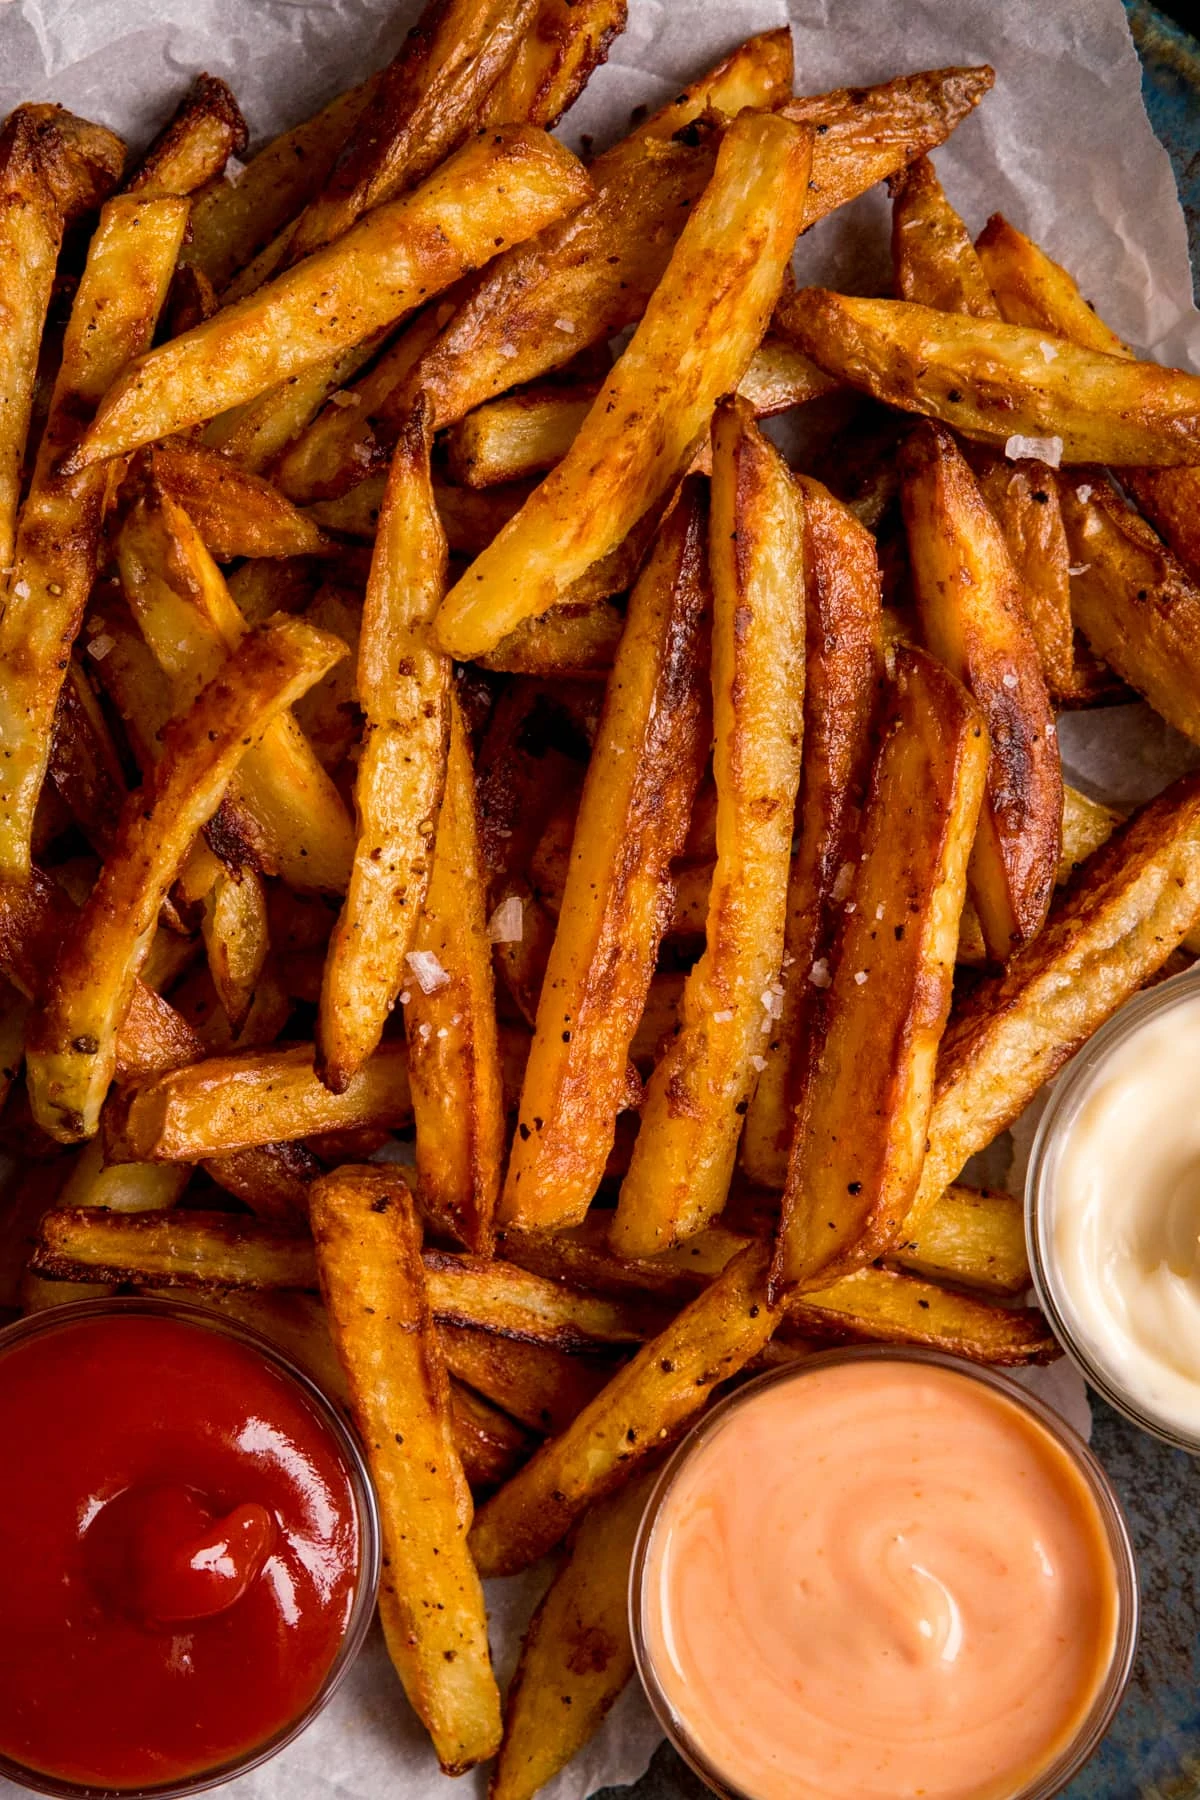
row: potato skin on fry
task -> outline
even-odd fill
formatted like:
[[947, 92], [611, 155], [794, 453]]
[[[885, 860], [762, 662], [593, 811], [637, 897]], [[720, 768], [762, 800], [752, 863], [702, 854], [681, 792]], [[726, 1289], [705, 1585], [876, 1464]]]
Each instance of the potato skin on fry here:
[[947, 199], [931, 162], [923, 155], [911, 164], [893, 183], [892, 252], [897, 298], [945, 311], [981, 318], [998, 318], [1000, 313], [977, 252], [962, 220]]
[[922, 651], [897, 651], [895, 685], [865, 807], [859, 860], [832, 952], [833, 982], [823, 995], [808, 1050], [812, 1065], [796, 1121], [771, 1282], [773, 1299], [823, 1285], [876, 1259], [897, 1235], [920, 1181], [938, 1047], [950, 1008], [955, 954], [970, 851], [984, 791], [989, 742], [980, 712], [957, 681]]
[[704, 560], [705, 515], [700, 491], [688, 485], [670, 516], [632, 596], [581, 801], [567, 882], [541, 996], [498, 1220], [525, 1229], [550, 1229], [582, 1219], [602, 1177], [622, 1099], [628, 1051], [641, 1013], [670, 904], [670, 864], [682, 845], [709, 738], [704, 663], [709, 596]]
[[379, 1605], [387, 1648], [411, 1704], [430, 1732], [443, 1771], [456, 1774], [495, 1754], [501, 1738], [500, 1699], [491, 1667], [483, 1592], [466, 1543], [473, 1507], [454, 1443], [446, 1372], [434, 1330], [420, 1257], [420, 1231], [410, 1194], [398, 1170], [349, 1165], [314, 1184], [310, 1209], [322, 1295], [379, 1501], [384, 1559]]
[[86, 1271], [83, 1278], [160, 1283], [176, 1287], [285, 1288], [313, 1286], [317, 1272], [310, 1240], [302, 1234], [225, 1214], [200, 1212], [116, 1213], [92, 1205], [54, 1209], [44, 1217], [34, 1264], [40, 1273], [67, 1277]]
[[970, 862], [971, 893], [991, 957], [1000, 963], [1041, 928], [1052, 895], [1059, 857], [1062, 810], [1062, 776], [1052, 711], [1022, 595], [999, 528], [951, 434], [942, 426], [922, 422], [901, 449], [902, 495], [914, 594], [927, 647], [965, 686], [982, 711], [990, 744], [986, 797]]

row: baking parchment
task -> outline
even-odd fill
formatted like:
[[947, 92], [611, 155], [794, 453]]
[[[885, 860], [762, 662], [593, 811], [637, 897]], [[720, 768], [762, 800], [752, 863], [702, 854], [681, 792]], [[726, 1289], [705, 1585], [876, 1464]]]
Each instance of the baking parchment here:
[[[630, 24], [562, 130], [573, 146], [586, 134], [599, 146], [620, 135], [635, 104], [657, 104], [746, 35], [791, 21], [799, 92], [869, 82], [921, 67], [989, 61], [997, 71], [996, 89], [935, 157], [950, 197], [974, 231], [999, 209], [1070, 268], [1122, 337], [1163, 360], [1200, 369], [1200, 321], [1193, 307], [1185, 225], [1166, 153], [1155, 139], [1142, 105], [1139, 65], [1118, 0], [683, 0], [630, 0]], [[201, 69], [226, 77], [239, 96], [256, 142], [294, 122], [391, 55], [418, 11], [408, 0], [0, 0], [0, 114], [22, 99], [51, 99], [110, 124], [135, 144], [148, 139]], [[446, 1800], [451, 1793], [405, 1703], [376, 1635], [330, 1708], [291, 1748], [226, 1791], [242, 1800], [374, 1800], [400, 1792], [409, 1800]], [[1066, 716], [1059, 725], [1067, 778], [1104, 800], [1128, 805], [1149, 796], [1196, 755], [1142, 706]], [[878, 189], [809, 233], [796, 260], [798, 277], [853, 291], [881, 291], [888, 274], [887, 200]], [[547, 1800], [581, 1800], [601, 1787], [631, 1781], [644, 1769], [659, 1734], [639, 1693], [630, 1687], [590, 1748], [546, 1790]], [[488, 1587], [498, 1668], [506, 1678], [543, 1571]], [[1086, 1430], [1088, 1412], [1079, 1380], [1061, 1364], [1033, 1376], [1055, 1405]], [[479, 1773], [457, 1782], [458, 1795], [485, 1791]], [[1017, 1130], [1018, 1158], [1029, 1133]]]

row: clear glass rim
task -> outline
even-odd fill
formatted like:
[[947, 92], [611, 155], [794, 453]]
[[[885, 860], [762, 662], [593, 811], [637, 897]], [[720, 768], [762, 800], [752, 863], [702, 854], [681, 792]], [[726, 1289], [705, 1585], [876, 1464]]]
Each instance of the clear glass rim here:
[[725, 1800], [759, 1800], [756, 1796], [732, 1786], [727, 1776], [708, 1762], [659, 1683], [643, 1627], [643, 1595], [649, 1547], [659, 1513], [684, 1463], [732, 1411], [750, 1402], [762, 1390], [839, 1364], [898, 1361], [942, 1368], [991, 1388], [1032, 1416], [1068, 1455], [1086, 1482], [1102, 1518], [1116, 1576], [1117, 1611], [1113, 1651], [1107, 1674], [1075, 1737], [1033, 1782], [1012, 1795], [1010, 1800], [1054, 1800], [1091, 1757], [1107, 1731], [1127, 1689], [1137, 1649], [1140, 1620], [1140, 1607], [1134, 1551], [1120, 1501], [1103, 1467], [1084, 1440], [1050, 1406], [997, 1370], [923, 1347], [876, 1344], [835, 1348], [762, 1374], [716, 1404], [688, 1432], [666, 1462], [650, 1496], [639, 1527], [632, 1560], [628, 1600], [630, 1629], [636, 1669], [654, 1714], [673, 1747], [706, 1785]]
[[1058, 1152], [1089, 1088], [1111, 1053], [1150, 1019], [1200, 997], [1200, 963], [1132, 997], [1084, 1044], [1058, 1076], [1038, 1125], [1031, 1148], [1024, 1188], [1025, 1235], [1031, 1277], [1038, 1303], [1068, 1359], [1105, 1402], [1146, 1433], [1191, 1455], [1200, 1455], [1200, 1432], [1190, 1435], [1148, 1409], [1099, 1360], [1074, 1329], [1047, 1232], [1049, 1188]]
[[16, 1345], [87, 1320], [120, 1316], [155, 1316], [198, 1326], [254, 1350], [303, 1395], [333, 1439], [348, 1476], [358, 1524], [360, 1550], [355, 1595], [343, 1637], [323, 1682], [303, 1712], [249, 1751], [182, 1780], [130, 1787], [107, 1787], [68, 1781], [16, 1762], [0, 1753], [0, 1775], [36, 1792], [68, 1800], [175, 1800], [206, 1791], [259, 1767], [296, 1738], [328, 1704], [349, 1671], [373, 1619], [380, 1571], [380, 1526], [376, 1499], [363, 1455], [347, 1422], [310, 1376], [265, 1336], [245, 1324], [181, 1300], [144, 1296], [117, 1296], [72, 1302], [21, 1318], [0, 1329], [0, 1359]]

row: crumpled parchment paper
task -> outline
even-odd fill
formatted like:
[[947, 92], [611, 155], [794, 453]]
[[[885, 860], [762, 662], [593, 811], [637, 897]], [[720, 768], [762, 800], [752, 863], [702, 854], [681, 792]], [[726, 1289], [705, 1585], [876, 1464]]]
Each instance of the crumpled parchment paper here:
[[[1167, 155], [1154, 137], [1142, 105], [1139, 65], [1118, 0], [823, 0], [630, 0], [630, 24], [562, 130], [573, 145], [586, 133], [601, 147], [622, 132], [633, 105], [657, 104], [748, 34], [791, 22], [799, 92], [868, 83], [922, 67], [987, 61], [997, 70], [996, 89], [935, 156], [949, 196], [975, 231], [995, 209], [1003, 211], [1068, 266], [1124, 339], [1167, 362], [1200, 368], [1200, 320], [1193, 306], [1186, 231]], [[239, 96], [256, 143], [294, 122], [393, 54], [419, 9], [413, 0], [153, 0], [0, 0], [0, 114], [22, 99], [52, 99], [109, 124], [137, 145], [158, 128], [200, 69], [224, 76]], [[332, 1706], [288, 1751], [226, 1790], [240, 1800], [372, 1800], [402, 1792], [407, 1800], [446, 1800], [451, 1792], [402, 1696], [376, 1634]], [[1109, 802], [1130, 805], [1154, 793], [1198, 754], [1141, 706], [1066, 716], [1059, 733], [1069, 780]], [[797, 258], [798, 278], [867, 293], [888, 277], [887, 203], [879, 189], [815, 228]], [[639, 1692], [630, 1687], [589, 1749], [545, 1791], [548, 1800], [583, 1800], [600, 1787], [630, 1782], [643, 1770], [660, 1735]], [[532, 1601], [547, 1577], [545, 1569], [488, 1587], [500, 1677], [508, 1676]], [[1078, 1426], [1089, 1424], [1082, 1383], [1063, 1364], [1027, 1377]], [[485, 1793], [479, 1772], [457, 1783], [458, 1794]]]

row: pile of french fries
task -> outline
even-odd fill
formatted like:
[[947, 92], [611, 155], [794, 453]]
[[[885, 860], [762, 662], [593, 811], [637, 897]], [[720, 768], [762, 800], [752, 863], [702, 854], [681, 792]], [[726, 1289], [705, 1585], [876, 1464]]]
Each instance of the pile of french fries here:
[[[960, 1183], [964, 1170], [1125, 998], [1185, 958], [1200, 908], [1200, 778], [1184, 779], [1125, 821], [1063, 785], [1055, 710], [1137, 695], [1200, 743], [1200, 378], [1135, 360], [1047, 255], [999, 216], [974, 244], [927, 158], [991, 88], [992, 70], [949, 68], [798, 99], [786, 30], [749, 40], [585, 166], [549, 134], [625, 23], [625, 0], [436, 0], [391, 65], [230, 172], [247, 134], [232, 93], [204, 76], [140, 161], [111, 133], [49, 105], [19, 107], [0, 135], [0, 809], [1, 1143], [28, 1166], [0, 1226], [0, 1308], [32, 1310], [117, 1290], [180, 1293], [274, 1338], [348, 1410], [363, 1437], [383, 1512], [382, 1622], [396, 1670], [448, 1773], [494, 1758], [494, 1800], [526, 1800], [591, 1736], [632, 1671], [624, 1597], [633, 1535], [655, 1468], [702, 1408], [744, 1374], [843, 1339], [933, 1345], [982, 1362], [1021, 1365], [1056, 1353], [1028, 1289], [1019, 1201]], [[894, 298], [793, 288], [796, 237], [884, 179], [894, 195]], [[490, 1660], [482, 1583], [566, 1546], [503, 1707]], [[833, 423], [793, 471], [758, 421], [825, 399]]]

